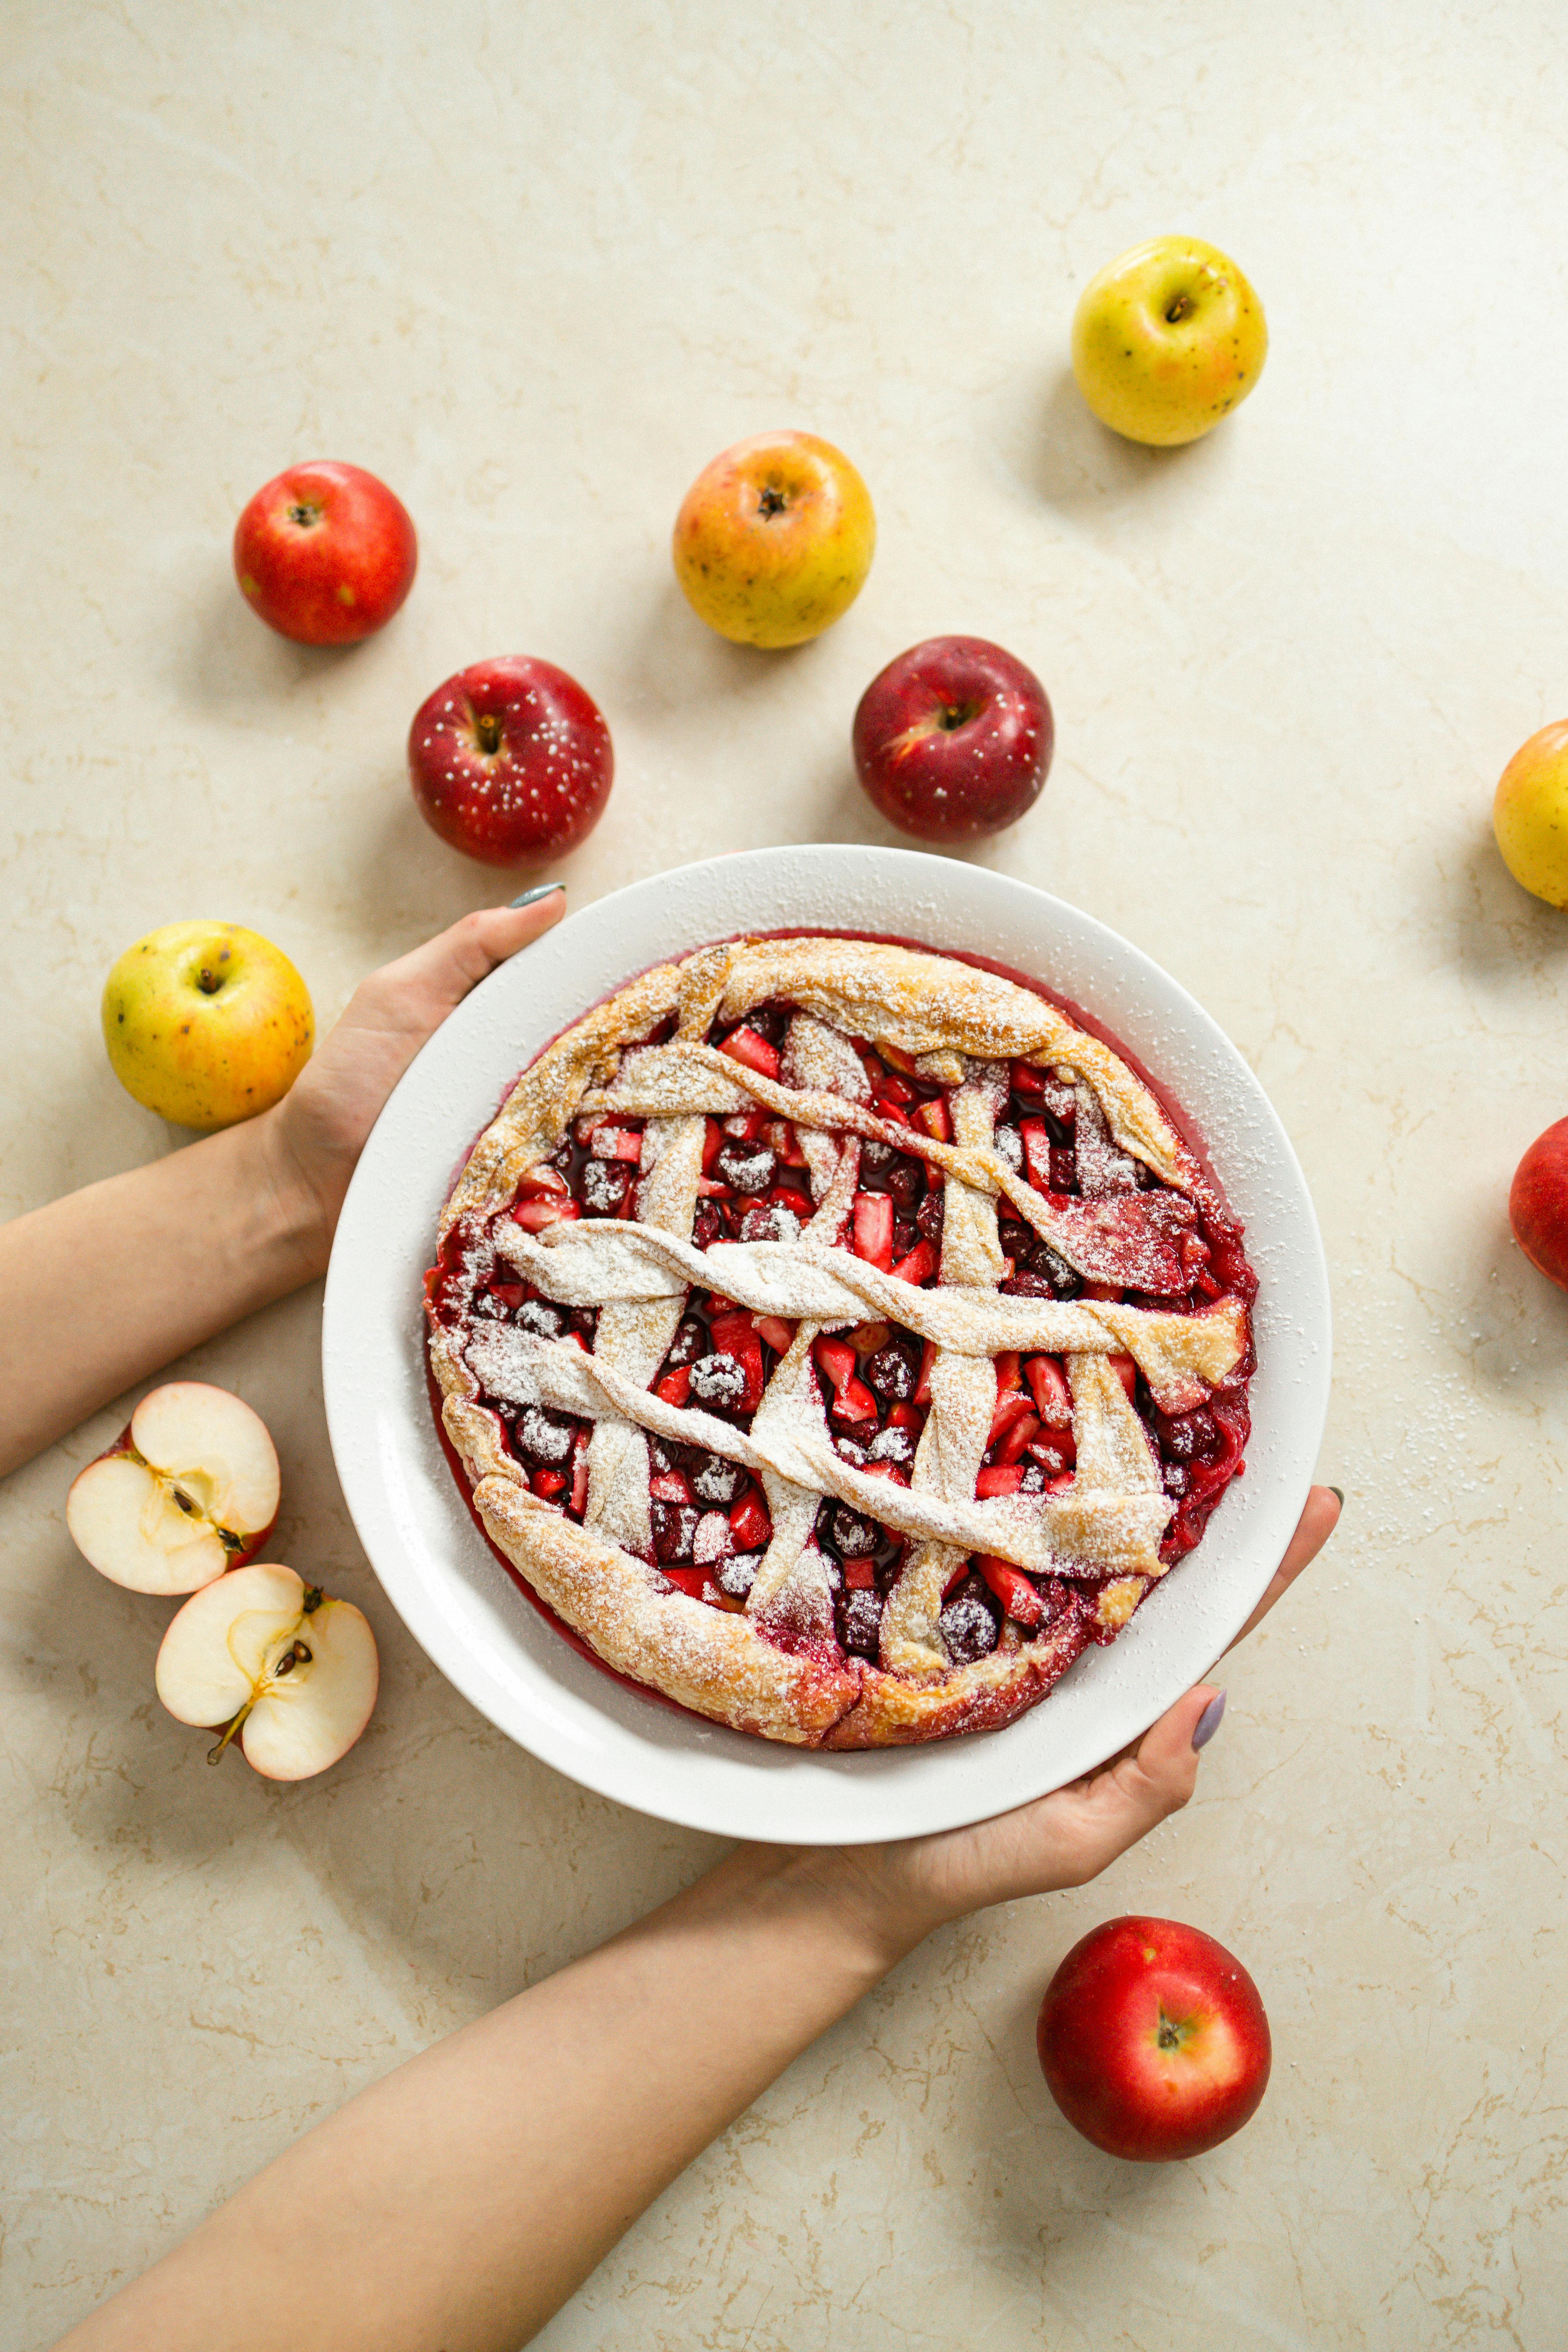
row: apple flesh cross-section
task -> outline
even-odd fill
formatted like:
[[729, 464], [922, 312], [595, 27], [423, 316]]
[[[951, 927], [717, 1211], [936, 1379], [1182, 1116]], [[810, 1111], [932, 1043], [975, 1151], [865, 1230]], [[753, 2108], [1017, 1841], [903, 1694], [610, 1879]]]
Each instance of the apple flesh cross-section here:
[[265, 1541], [277, 1517], [280, 1492], [278, 1456], [265, 1424], [249, 1406], [228, 1391], [197, 1381], [165, 1384], [143, 1398], [115, 1445], [78, 1475], [66, 1502], [68, 1531], [90, 1564], [110, 1580], [135, 1591], [169, 1594], [194, 1592], [252, 1557]]
[[378, 1692], [379, 1666], [373, 1630], [359, 1609], [308, 1586], [291, 1568], [268, 1563], [243, 1568], [192, 1595], [167, 1628], [156, 1662], [157, 1696], [171, 1714], [184, 1723], [225, 1729], [211, 1761], [237, 1737], [249, 1763], [265, 1778], [299, 1780], [330, 1768], [355, 1743], [369, 1719]]

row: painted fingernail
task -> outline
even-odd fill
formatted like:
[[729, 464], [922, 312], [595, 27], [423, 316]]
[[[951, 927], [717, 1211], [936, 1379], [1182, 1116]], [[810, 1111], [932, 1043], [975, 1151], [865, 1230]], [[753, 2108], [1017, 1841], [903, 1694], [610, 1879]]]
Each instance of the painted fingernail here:
[[1342, 1507], [1345, 1500], [1344, 1492], [1337, 1486], [1331, 1486], [1330, 1489]]
[[1194, 1751], [1202, 1749], [1218, 1730], [1226, 1710], [1226, 1694], [1222, 1690], [1205, 1707], [1194, 1727], [1192, 1737], [1192, 1747]]
[[531, 888], [508, 902], [512, 908], [520, 908], [537, 902], [557, 891], [563, 890], [564, 886], [553, 881]]

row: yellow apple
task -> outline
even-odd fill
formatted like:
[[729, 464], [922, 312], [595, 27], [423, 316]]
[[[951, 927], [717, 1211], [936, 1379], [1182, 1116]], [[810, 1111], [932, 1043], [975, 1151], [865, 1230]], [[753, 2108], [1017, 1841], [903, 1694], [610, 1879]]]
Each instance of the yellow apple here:
[[115, 1075], [138, 1101], [171, 1121], [205, 1130], [224, 1128], [268, 1109], [286, 1093], [310, 1055], [313, 1040], [313, 1011], [304, 982], [288, 958], [267, 940], [243, 927], [206, 919], [166, 925], [138, 940], [115, 963], [105, 984], [101, 1014], [106, 1045]]
[[682, 503], [672, 537], [676, 577], [697, 614], [717, 632], [731, 640], [767, 648], [789, 647], [814, 638], [843, 614], [858, 594], [870, 568], [875, 544], [875, 517], [868, 492], [854, 465], [829, 443], [803, 432], [783, 431], [755, 436], [721, 453], [696, 479]]
[[1492, 815], [1500, 850], [1511, 874], [1527, 890], [1558, 908], [1568, 908], [1568, 720], [1544, 726], [1521, 747], [1506, 767], [1497, 787]]
[[1153, 239], [1123, 254], [1089, 282], [1078, 303], [1072, 331], [1073, 369], [1080, 390], [1098, 418], [1120, 434], [1141, 443], [1167, 446], [1198, 439], [1246, 398], [1261, 373], [1268, 343], [1261, 304], [1244, 275], [1224, 253], [1199, 239], [1171, 236]]

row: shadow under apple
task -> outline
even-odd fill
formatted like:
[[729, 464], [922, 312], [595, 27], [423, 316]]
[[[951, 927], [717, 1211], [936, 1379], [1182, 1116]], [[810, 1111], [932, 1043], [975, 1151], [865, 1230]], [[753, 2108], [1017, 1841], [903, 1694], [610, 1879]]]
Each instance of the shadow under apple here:
[[331, 675], [366, 653], [376, 642], [374, 635], [349, 646], [319, 648], [285, 638], [258, 618], [245, 603], [230, 573], [208, 567], [188, 590], [187, 604], [195, 625], [174, 639], [169, 654], [170, 680], [181, 703], [232, 723], [261, 725], [268, 733], [278, 730], [279, 718]]
[[1415, 916], [1447, 961], [1470, 983], [1487, 992], [1511, 996], [1526, 972], [1555, 988], [1568, 971], [1568, 914], [1535, 898], [1512, 878], [1499, 852], [1490, 820], [1489, 795], [1478, 785], [1479, 805], [1434, 856], [1430, 840], [1418, 835], [1409, 844], [1409, 856], [1420, 861], [1412, 894]]
[[995, 442], [1009, 474], [1044, 501], [1077, 520], [1098, 509], [1119, 509], [1135, 500], [1163, 503], [1175, 489], [1193, 493], [1225, 463], [1221, 431], [1171, 447], [1155, 447], [1131, 441], [1101, 424], [1080, 394], [1069, 366], [1061, 366], [1044, 385], [1029, 377], [1008, 388]]

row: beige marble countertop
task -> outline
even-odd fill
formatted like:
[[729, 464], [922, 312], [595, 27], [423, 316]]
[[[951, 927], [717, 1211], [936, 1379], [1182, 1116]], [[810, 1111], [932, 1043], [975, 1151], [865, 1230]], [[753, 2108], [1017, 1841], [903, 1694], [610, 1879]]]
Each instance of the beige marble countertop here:
[[[1322, 1473], [1348, 1490], [1342, 1538], [1230, 1671], [1231, 1708], [1193, 1807], [1097, 1886], [944, 1933], [803, 2060], [649, 2213], [540, 2340], [553, 2352], [900, 2352], [1558, 2346], [1564, 2340], [1563, 1460], [1568, 1308], [1510, 1247], [1503, 1203], [1522, 1146], [1567, 1108], [1568, 924], [1515, 888], [1490, 847], [1490, 787], [1519, 741], [1567, 708], [1562, 406], [1568, 365], [1568, 37], [1548, 0], [1273, 10], [1212, 0], [952, 0], [952, 5], [453, 0], [361, 10], [17, 0], [5, 40], [5, 734], [7, 1213], [174, 1145], [110, 1076], [96, 1025], [105, 969], [146, 928], [215, 912], [276, 938], [331, 1017], [361, 971], [491, 894], [414, 813], [401, 749], [415, 706], [452, 668], [501, 650], [542, 653], [585, 681], [615, 729], [619, 780], [600, 830], [563, 870], [574, 902], [695, 856], [796, 839], [890, 839], [853, 784], [847, 732], [858, 690], [887, 657], [936, 630], [991, 635], [1037, 667], [1055, 698], [1059, 751], [1046, 798], [985, 859], [1079, 902], [1150, 950], [1225, 1023], [1269, 1089], [1310, 1174], [1334, 1270], [1339, 1375]], [[111, 1409], [5, 1489], [5, 2224], [3, 2345], [43, 2344], [346, 2092], [622, 1923], [703, 1866], [711, 1843], [599, 1801], [505, 1743], [425, 1663], [382, 1598], [341, 1506], [321, 1410], [314, 1292], [204, 1349], [191, 1369], [249, 1396], [278, 1433], [287, 1488], [276, 1549], [365, 1605], [383, 1643], [384, 1695], [368, 1737], [330, 1779], [287, 1790], [223, 1769], [154, 1703], [151, 1663], [168, 1610], [97, 1580], [64, 1534], [66, 1484], [124, 1416]], [[1121, 2168], [1071, 2135], [1037, 2077], [1031, 2017], [1054, 1960], [1089, 1923], [1131, 1907], [1188, 1918], [1235, 1947], [1263, 1987], [1278, 2043], [1272, 2092], [1244, 2137], [1186, 2168]], [[815, 428], [855, 457], [880, 516], [876, 569], [848, 618], [797, 656], [749, 656], [704, 632], [672, 584], [666, 539], [686, 483], [727, 442], [778, 423]], [[1092, 425], [1064, 371], [1076, 288], [1129, 243], [1177, 227], [1232, 249], [1267, 305], [1272, 355], [1246, 410], [1187, 452], [1141, 453]], [[242, 500], [285, 462], [349, 457], [396, 486], [422, 534], [417, 588], [385, 635], [344, 657], [290, 648], [242, 608], [226, 547]]]

